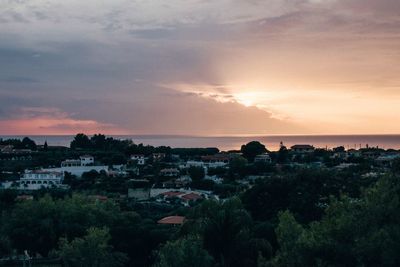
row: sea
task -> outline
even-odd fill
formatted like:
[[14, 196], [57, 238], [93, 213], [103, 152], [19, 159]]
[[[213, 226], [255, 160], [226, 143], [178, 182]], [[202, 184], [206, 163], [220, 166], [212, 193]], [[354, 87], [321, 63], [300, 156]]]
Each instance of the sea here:
[[[377, 147], [385, 149], [400, 149], [400, 134], [398, 135], [274, 135], [252, 136], [197, 136], [175, 135], [109, 135], [114, 138], [119, 139], [130, 139], [135, 143], [156, 146], [169, 146], [173, 148], [188, 148], [211, 147], [217, 147], [222, 151], [235, 150], [239, 150], [242, 145], [252, 141], [258, 141], [264, 144], [268, 150], [275, 151], [279, 149], [281, 141], [287, 147], [297, 144], [309, 144], [319, 148], [331, 148], [343, 146], [347, 149], [355, 148], [356, 149], [368, 147]], [[43, 144], [46, 140], [49, 146], [64, 146], [69, 147], [70, 143], [74, 137], [73, 135], [35, 135], [31, 136], [27, 135], [38, 144]], [[26, 136], [0, 136], [1, 139], [17, 138], [21, 139]]]

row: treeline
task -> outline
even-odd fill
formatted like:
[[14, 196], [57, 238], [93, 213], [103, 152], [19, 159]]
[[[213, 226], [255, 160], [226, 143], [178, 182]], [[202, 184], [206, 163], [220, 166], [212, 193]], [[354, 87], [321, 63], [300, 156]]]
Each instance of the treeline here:
[[[222, 203], [208, 201], [195, 208], [188, 216], [189, 220], [182, 228], [179, 238], [166, 244], [158, 251], [156, 265], [161, 267], [170, 266], [257, 266], [261, 267], [302, 266], [400, 266], [400, 214], [400, 181], [398, 176], [386, 176], [381, 179], [362, 192], [358, 199], [343, 194], [337, 198], [332, 197], [322, 211], [321, 218], [305, 223], [300, 223], [297, 218], [305, 215], [300, 213], [294, 213], [284, 207], [273, 215], [271, 221], [255, 220], [245, 208], [239, 199], [232, 199]], [[265, 203], [265, 212], [269, 212], [267, 203]]]
[[99, 151], [118, 151], [123, 153], [127, 155], [136, 154], [142, 154], [148, 156], [154, 153], [174, 154], [185, 157], [186, 156], [191, 156], [212, 155], [217, 153], [220, 151], [216, 148], [172, 148], [168, 146], [162, 146], [156, 147], [149, 145], [139, 144], [135, 144], [132, 140], [124, 139], [116, 139], [112, 137], [107, 137], [102, 134], [96, 134], [89, 138], [88, 136], [82, 133], [80, 133], [75, 136], [70, 145], [70, 148], [74, 150]]
[[13, 146], [14, 149], [24, 149], [37, 150], [37, 146], [35, 142], [31, 139], [27, 137], [24, 137], [22, 140], [18, 139], [8, 139], [4, 140], [0, 138], [0, 145], [5, 145], [3, 146], [9, 145]]
[[[259, 182], [246, 192], [220, 202], [207, 200], [192, 208], [166, 209], [156, 204], [132, 204], [99, 199], [95, 196], [55, 194], [51, 197], [37, 195], [33, 201], [15, 201], [16, 192], [3, 190], [0, 194], [0, 206], [2, 213], [0, 220], [0, 257], [28, 250], [31, 256], [37, 253], [45, 257], [55, 258], [64, 262], [64, 266], [118, 266], [214, 266], [229, 267], [252, 266], [268, 267], [289, 266], [399, 266], [400, 232], [400, 179], [398, 172], [378, 178], [371, 179], [332, 175], [323, 171], [304, 170], [288, 176], [277, 176]], [[182, 227], [157, 225], [156, 220], [168, 215], [181, 215], [187, 217]]]
[[157, 225], [153, 220], [143, 219], [135, 212], [121, 209], [118, 204], [112, 201], [105, 201], [99, 200], [94, 196], [71, 195], [60, 198], [45, 196], [32, 201], [16, 201], [11, 197], [12, 191], [0, 191], [0, 200], [3, 207], [0, 222], [0, 258], [14, 254], [22, 254], [26, 249], [32, 257], [39, 254], [44, 257], [59, 258], [63, 260], [67, 266], [120, 266], [121, 262], [126, 266], [149, 266], [153, 259], [152, 252], [162, 243], [170, 239], [174, 233], [173, 229]]

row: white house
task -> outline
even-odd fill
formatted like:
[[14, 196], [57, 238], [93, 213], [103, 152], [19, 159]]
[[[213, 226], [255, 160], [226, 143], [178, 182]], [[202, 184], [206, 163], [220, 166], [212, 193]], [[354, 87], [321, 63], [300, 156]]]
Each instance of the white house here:
[[204, 162], [200, 161], [190, 160], [186, 162], [187, 163], [179, 167], [183, 168], [198, 167], [203, 167], [205, 166]]
[[61, 168], [54, 168], [42, 169], [45, 171], [49, 171], [60, 172], [65, 173], [66, 172], [70, 173], [79, 177], [81, 177], [83, 173], [93, 170], [98, 171], [96, 172], [104, 171], [108, 173], [109, 169], [108, 166], [100, 165], [94, 165], [94, 157], [89, 155], [84, 155], [86, 156], [81, 156], [79, 160], [70, 159], [66, 160], [61, 163]]
[[81, 167], [82, 166], [89, 166], [94, 165], [94, 157], [90, 155], [82, 155], [84, 156], [80, 156]]
[[315, 149], [314, 146], [306, 144], [296, 144], [298, 145], [293, 145], [291, 148], [292, 151], [296, 153], [310, 153], [314, 152]]
[[230, 157], [229, 155], [219, 154], [215, 154], [217, 155], [202, 156], [201, 159], [207, 167], [211, 168], [224, 167], [228, 165], [230, 161]]
[[169, 177], [178, 177], [180, 174], [179, 170], [175, 168], [165, 168], [167, 169], [162, 169], [160, 172], [160, 176]]
[[269, 154], [265, 153], [265, 154], [258, 155], [254, 158], [254, 162], [257, 163], [271, 163], [271, 158]]
[[133, 161], [134, 161], [138, 164], [136, 165], [145, 165], [145, 156], [140, 154], [135, 154], [137, 155], [131, 155], [130, 159]]
[[77, 167], [81, 166], [81, 161], [79, 160], [68, 159], [62, 162], [61, 163], [61, 167]]
[[60, 172], [49, 171], [39, 170], [32, 171], [26, 171], [18, 181], [14, 182], [8, 182], [3, 184], [4, 188], [9, 188], [14, 187], [21, 190], [37, 190], [42, 188], [57, 187], [64, 187], [62, 183], [64, 176], [64, 174]]

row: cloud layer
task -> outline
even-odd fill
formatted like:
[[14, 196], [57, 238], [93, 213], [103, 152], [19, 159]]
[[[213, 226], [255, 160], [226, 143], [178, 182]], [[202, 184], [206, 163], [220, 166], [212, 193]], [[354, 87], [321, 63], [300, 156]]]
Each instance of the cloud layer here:
[[204, 135], [229, 134], [292, 133], [399, 133], [400, 126], [393, 124], [400, 102], [399, 53], [400, 37], [399, 0], [374, 0], [220, 0], [216, 1], [196, 0], [142, 0], [88, 1], [6, 0], [0, 3], [0, 134], [45, 133], [68, 133], [85, 129], [90, 132], [157, 134], [200, 134]]

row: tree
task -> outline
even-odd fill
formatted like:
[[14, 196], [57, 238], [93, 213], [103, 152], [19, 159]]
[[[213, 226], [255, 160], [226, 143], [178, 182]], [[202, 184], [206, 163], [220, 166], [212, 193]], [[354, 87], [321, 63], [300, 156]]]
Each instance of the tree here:
[[105, 135], [101, 134], [96, 134], [92, 136], [90, 140], [92, 144], [94, 149], [101, 150], [105, 150], [107, 145], [107, 140]]
[[264, 145], [257, 141], [253, 141], [241, 146], [241, 151], [242, 153], [245, 158], [252, 162], [256, 156], [267, 152], [267, 150]]
[[1, 258], [10, 254], [11, 250], [11, 245], [9, 240], [6, 236], [0, 235], [0, 258]]
[[275, 265], [280, 266], [287, 266], [289, 267], [302, 266], [301, 262], [299, 259], [300, 255], [299, 254], [298, 243], [301, 236], [304, 230], [300, 224], [296, 220], [290, 212], [287, 211], [279, 214], [279, 224], [276, 230], [277, 237], [280, 247], [280, 249], [274, 261]]
[[28, 137], [24, 137], [22, 141], [22, 148], [26, 149], [35, 150], [37, 149], [37, 146], [35, 142], [29, 138]]
[[277, 162], [280, 163], [285, 163], [288, 159], [289, 152], [287, 148], [282, 144], [277, 154]]
[[400, 158], [396, 159], [395, 159], [392, 164], [392, 171], [397, 174], [400, 174]]
[[108, 244], [111, 238], [108, 228], [89, 228], [86, 235], [82, 238], [76, 238], [70, 242], [65, 238], [60, 239], [60, 247], [58, 253], [66, 267], [110, 267], [123, 266], [123, 264], [127, 259], [124, 253], [113, 252], [113, 247]]
[[82, 133], [80, 133], [75, 136], [73, 141], [71, 142], [70, 147], [73, 149], [90, 149], [92, 146], [92, 144], [88, 136]]
[[336, 152], [345, 152], [345, 147], [344, 146], [341, 146], [333, 148], [333, 151]]
[[229, 178], [234, 180], [234, 179], [238, 178], [242, 178], [246, 173], [246, 169], [248, 161], [244, 158], [240, 156], [236, 157], [235, 157], [229, 161]]
[[190, 176], [193, 181], [198, 181], [204, 179], [205, 175], [205, 171], [203, 167], [192, 166], [188, 168], [188, 172]]
[[49, 150], [48, 149], [48, 145], [46, 140], [43, 147], [44, 152], [45, 151]]
[[344, 196], [338, 199], [332, 199], [322, 220], [311, 223], [306, 227], [300, 226], [289, 212], [280, 216], [280, 221], [277, 232], [280, 249], [274, 261], [277, 266], [400, 266], [400, 256], [398, 252], [400, 248], [400, 217], [399, 213], [400, 207], [400, 184], [399, 177], [392, 176], [381, 178], [376, 184], [365, 191], [361, 198], [357, 199]]
[[180, 267], [184, 266], [199, 267], [209, 267], [213, 266], [213, 258], [209, 255], [207, 251], [202, 248], [201, 242], [202, 241], [195, 237], [187, 237], [174, 241], [170, 241], [165, 244], [160, 250], [157, 254], [157, 261], [154, 267]]
[[250, 216], [244, 208], [238, 198], [232, 198], [222, 203], [214, 201], [204, 201], [201, 205], [196, 207], [193, 212], [187, 218], [195, 220], [189, 225], [183, 225], [189, 228], [185, 230], [193, 234], [201, 236], [203, 241], [203, 246], [210, 254], [220, 266], [226, 267], [243, 266], [255, 266], [259, 253], [261, 253], [267, 257], [270, 253], [270, 246], [267, 240], [254, 238], [251, 230], [252, 224], [252, 220]]

